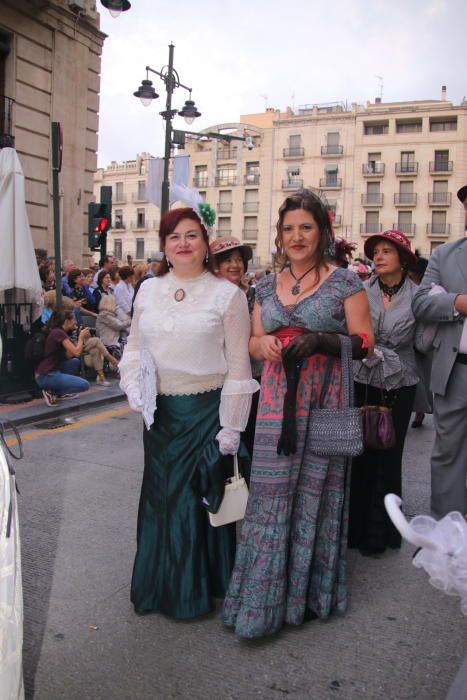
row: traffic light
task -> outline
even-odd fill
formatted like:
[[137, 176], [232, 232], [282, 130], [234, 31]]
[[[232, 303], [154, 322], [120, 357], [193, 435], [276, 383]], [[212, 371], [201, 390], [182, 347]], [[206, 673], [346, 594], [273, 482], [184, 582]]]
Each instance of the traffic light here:
[[94, 203], [90, 202], [88, 206], [88, 245], [91, 250], [100, 250], [110, 224], [107, 209], [107, 205], [102, 203]]
[[88, 245], [91, 250], [100, 250], [102, 258], [106, 253], [106, 248], [107, 230], [111, 227], [112, 207], [112, 187], [108, 186], [102, 186], [100, 192], [100, 202], [96, 203], [89, 203], [88, 208]]

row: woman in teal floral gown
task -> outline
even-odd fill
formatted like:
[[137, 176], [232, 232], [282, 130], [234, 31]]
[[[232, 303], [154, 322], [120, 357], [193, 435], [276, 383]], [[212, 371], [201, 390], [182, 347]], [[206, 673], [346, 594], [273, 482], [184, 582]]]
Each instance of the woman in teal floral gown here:
[[[306, 429], [310, 408], [319, 398], [328, 357], [333, 357], [331, 379], [323, 404], [327, 408], [342, 405], [340, 349], [338, 334], [351, 334], [355, 356], [363, 357], [373, 342], [368, 304], [361, 282], [354, 272], [327, 263], [333, 238], [332, 223], [325, 205], [312, 191], [304, 190], [287, 198], [279, 211], [276, 244], [285, 264], [280, 274], [265, 276], [257, 285], [250, 353], [264, 362], [254, 447], [249, 501], [236, 556], [234, 569], [224, 604], [223, 621], [241, 637], [252, 638], [275, 633], [286, 623], [297, 625], [312, 617], [327, 618], [335, 607], [343, 613], [347, 607], [346, 550], [349, 480], [349, 460], [343, 457], [324, 458], [314, 455], [305, 443]], [[291, 360], [301, 367], [295, 397], [283, 366]]]

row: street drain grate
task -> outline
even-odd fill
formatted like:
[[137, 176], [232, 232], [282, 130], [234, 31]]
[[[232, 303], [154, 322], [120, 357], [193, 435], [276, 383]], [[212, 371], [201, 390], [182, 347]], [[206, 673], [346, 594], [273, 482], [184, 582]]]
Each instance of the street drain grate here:
[[65, 417], [66, 418], [58, 418], [38, 424], [37, 427], [41, 429], [49, 430], [53, 430], [58, 428], [65, 427], [71, 425], [77, 421], [78, 419]]

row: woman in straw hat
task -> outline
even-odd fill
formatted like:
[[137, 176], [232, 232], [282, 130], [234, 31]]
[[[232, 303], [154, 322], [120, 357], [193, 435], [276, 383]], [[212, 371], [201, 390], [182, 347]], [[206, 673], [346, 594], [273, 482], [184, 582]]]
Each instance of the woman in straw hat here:
[[[232, 236], [221, 236], [211, 241], [210, 248], [218, 274], [243, 290], [247, 297], [249, 311], [252, 312], [254, 304], [255, 289], [246, 283], [245, 276], [248, 270], [248, 264], [254, 254], [250, 246], [243, 244], [236, 238]], [[252, 404], [250, 414], [246, 428], [242, 436], [243, 441], [250, 455], [252, 455], [253, 449], [259, 394], [257, 391], [252, 397]], [[262, 362], [250, 357], [252, 375], [255, 380], [261, 382]], [[249, 472], [242, 475], [249, 480]]]

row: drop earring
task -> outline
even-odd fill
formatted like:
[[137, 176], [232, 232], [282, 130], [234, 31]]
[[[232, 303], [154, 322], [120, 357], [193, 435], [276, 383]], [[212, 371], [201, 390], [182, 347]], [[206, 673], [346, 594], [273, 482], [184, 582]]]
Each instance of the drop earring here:
[[208, 250], [206, 251], [205, 262], [208, 263], [209, 261], [209, 254]]
[[169, 269], [173, 266], [172, 265], [169, 260], [167, 256], [167, 255], [165, 256], [166, 258], [167, 265]]

